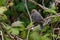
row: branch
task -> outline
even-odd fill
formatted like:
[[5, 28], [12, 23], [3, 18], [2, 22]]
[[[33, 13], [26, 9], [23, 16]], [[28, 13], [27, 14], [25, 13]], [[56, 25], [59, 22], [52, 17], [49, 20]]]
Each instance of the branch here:
[[[29, 11], [27, 5], [27, 0], [25, 0], [25, 7], [30, 18], [30, 22], [32, 22], [32, 19]], [[27, 37], [26, 40], [28, 40], [29, 35], [30, 31], [30, 29], [28, 29]]]
[[27, 37], [26, 40], [29, 40], [29, 37], [30, 29], [28, 29]]
[[51, 19], [52, 18], [56, 17], [60, 17], [60, 13], [58, 13], [55, 15], [49, 16], [43, 19], [45, 20], [44, 25], [46, 25], [50, 23]]
[[42, 0], [42, 4], [44, 7], [44, 0]]
[[29, 0], [31, 2], [36, 5], [37, 5], [44, 10], [48, 10], [49, 9], [36, 2], [35, 1]]
[[27, 5], [27, 0], [25, 0], [25, 7], [30, 18], [31, 23], [32, 21], [32, 19], [29, 11]]
[[58, 17], [56, 16], [60, 17], [60, 13], [58, 13], [55, 15], [49, 16], [43, 19], [46, 20], [54, 17]]

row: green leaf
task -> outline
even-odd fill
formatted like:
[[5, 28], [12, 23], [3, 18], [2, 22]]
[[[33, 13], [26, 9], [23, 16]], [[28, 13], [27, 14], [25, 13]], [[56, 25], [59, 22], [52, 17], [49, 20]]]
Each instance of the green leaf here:
[[52, 37], [57, 37], [57, 35], [53, 34]]
[[37, 7], [37, 6], [30, 2], [28, 2], [28, 5], [27, 3], [29, 10], [36, 9]]
[[27, 27], [27, 28], [32, 27], [33, 23], [32, 21]]
[[24, 31], [25, 29], [26, 28], [14, 27], [9, 30], [7, 30], [8, 35], [10, 33], [11, 33], [15, 35], [18, 35], [20, 31]]
[[19, 33], [19, 28], [11, 28], [11, 31], [10, 32], [15, 35], [18, 35]]
[[44, 12], [48, 12], [52, 14], [56, 14], [57, 12], [55, 10], [49, 9], [44, 11]]
[[6, 0], [0, 0], [0, 6], [4, 6], [6, 4]]
[[6, 10], [7, 12], [7, 8], [2, 6], [1, 8], [0, 6], [0, 14], [3, 14]]
[[15, 21], [17, 22], [12, 23], [12, 25], [10, 26], [15, 27], [17, 26], [18, 28], [18, 26], [21, 27], [23, 26], [24, 28], [23, 22], [19, 21]]
[[51, 39], [45, 36], [42, 36], [40, 40], [51, 40]]
[[51, 23], [60, 22], [60, 17], [56, 16], [55, 17], [51, 19]]
[[32, 30], [35, 31], [40, 31], [41, 30], [40, 25], [39, 25], [35, 26], [36, 27]]
[[9, 36], [5, 36], [5, 40], [11, 40]]
[[29, 40], [40, 40], [40, 35], [36, 32], [32, 32], [29, 37]]
[[26, 31], [21, 31], [20, 36], [22, 39], [26, 38]]
[[48, 34], [44, 34], [46, 35], [41, 35], [40, 40], [52, 40], [52, 36], [51, 38], [48, 38], [52, 35]]
[[23, 2], [21, 2], [15, 6], [14, 7], [16, 10], [22, 12], [20, 11], [24, 12], [25, 11], [25, 7]]

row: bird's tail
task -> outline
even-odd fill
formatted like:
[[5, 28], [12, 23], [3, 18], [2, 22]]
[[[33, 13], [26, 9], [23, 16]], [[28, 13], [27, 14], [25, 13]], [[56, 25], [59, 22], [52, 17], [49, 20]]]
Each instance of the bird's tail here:
[[43, 29], [44, 27], [42, 23], [40, 25], [40, 29]]

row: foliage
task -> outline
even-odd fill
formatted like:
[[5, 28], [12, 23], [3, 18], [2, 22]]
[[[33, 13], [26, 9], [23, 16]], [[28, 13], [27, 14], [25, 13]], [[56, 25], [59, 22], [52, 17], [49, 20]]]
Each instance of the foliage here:
[[[25, 5], [24, 5], [25, 3], [24, 3], [24, 0], [14, 0], [13, 4], [14, 3], [14, 5], [10, 7], [7, 7], [7, 5], [5, 5], [6, 4], [6, 0], [0, 0], [0, 5], [1, 7], [0, 7], [0, 30], [2, 30], [3, 33], [5, 34], [3, 35], [5, 40], [11, 40], [11, 37], [9, 35], [11, 35], [13, 37], [13, 39], [15, 39], [16, 40], [16, 35], [19, 38], [24, 40], [27, 39], [27, 35], [28, 35], [28, 40], [52, 40], [53, 37], [56, 38], [57, 37], [57, 38], [60, 38], [60, 36], [58, 36], [56, 34], [53, 34], [52, 30], [53, 31], [53, 27], [55, 27], [55, 26], [57, 24], [56, 22], [59, 22], [57, 26], [59, 26], [59, 23], [60, 23], [60, 17], [56, 16], [52, 18], [51, 18], [50, 24], [48, 23], [48, 24], [44, 25], [44, 29], [43, 29], [42, 30], [40, 29], [40, 25], [38, 25], [32, 29], [30, 29], [32, 27], [34, 22], [30, 22], [28, 14], [26, 11]], [[52, 6], [50, 7], [50, 4], [49, 3], [52, 2], [52, 0], [48, 0], [44, 2], [44, 6], [48, 7], [48, 10], [43, 10], [41, 8], [42, 14], [45, 16], [44, 18], [49, 15], [50, 16], [50, 15], [54, 15], [57, 14], [57, 11], [56, 11], [57, 9], [56, 9], [56, 6]], [[36, 10], [39, 10], [39, 7], [37, 5], [34, 5], [33, 3], [27, 1], [27, 5], [30, 13], [32, 9], [36, 9]], [[39, 1], [39, 0], [34, 0], [40, 4], [42, 4], [42, 0]], [[16, 21], [19, 21], [20, 23], [19, 25], [18, 22], [16, 23]], [[30, 31], [29, 34], [28, 34], [28, 31]], [[15, 22], [16, 24], [14, 24]], [[13, 21], [11, 22], [11, 21]], [[49, 7], [50, 7], [50, 8]], [[14, 25], [13, 25], [14, 24]], [[13, 26], [12, 25], [13, 25]]]
[[0, 0], [0, 6], [2, 6], [6, 5], [6, 0]]

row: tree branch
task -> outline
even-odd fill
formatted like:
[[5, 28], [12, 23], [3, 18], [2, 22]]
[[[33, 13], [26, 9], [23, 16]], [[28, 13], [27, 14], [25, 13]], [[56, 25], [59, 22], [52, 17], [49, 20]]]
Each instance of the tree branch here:
[[48, 10], [49, 9], [36, 2], [35, 1], [29, 0], [31, 2], [36, 5], [37, 5], [44, 10]]
[[60, 17], [60, 13], [58, 13], [55, 15], [49, 16], [43, 19], [45, 19], [46, 20], [54, 17], [58, 17], [56, 16]]
[[[29, 11], [27, 5], [27, 0], [25, 0], [25, 7], [30, 18], [30, 22], [32, 22], [32, 19]], [[28, 40], [29, 35], [30, 31], [30, 29], [28, 29], [27, 36], [26, 40]]]
[[27, 36], [26, 40], [29, 40], [29, 37], [30, 29], [28, 29]]
[[44, 7], [44, 0], [42, 0], [42, 4]]
[[27, 0], [25, 0], [25, 7], [29, 16], [31, 23], [32, 21], [32, 17], [31, 19], [30, 13], [27, 6]]

